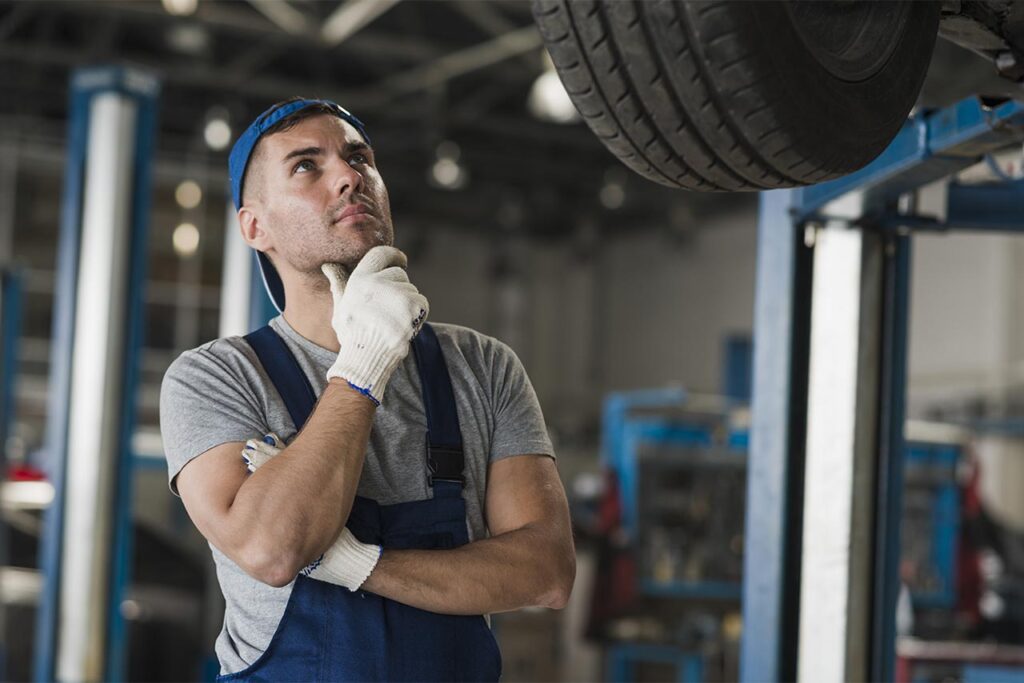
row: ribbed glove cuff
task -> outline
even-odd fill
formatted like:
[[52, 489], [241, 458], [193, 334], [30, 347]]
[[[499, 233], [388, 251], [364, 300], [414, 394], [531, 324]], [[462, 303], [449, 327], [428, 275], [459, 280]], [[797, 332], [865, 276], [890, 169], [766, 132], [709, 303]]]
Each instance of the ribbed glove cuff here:
[[327, 373], [327, 378], [337, 377], [341, 378], [379, 404], [383, 396], [388, 379], [408, 351], [404, 346], [399, 352], [394, 349], [394, 341], [368, 331], [368, 334], [359, 335], [346, 339], [345, 345], [341, 348], [337, 359]]
[[320, 559], [307, 566], [302, 572], [304, 576], [342, 586], [352, 591], [357, 590], [367, 579], [375, 567], [382, 553], [382, 547], [377, 545], [361, 543], [346, 526], [335, 542]]

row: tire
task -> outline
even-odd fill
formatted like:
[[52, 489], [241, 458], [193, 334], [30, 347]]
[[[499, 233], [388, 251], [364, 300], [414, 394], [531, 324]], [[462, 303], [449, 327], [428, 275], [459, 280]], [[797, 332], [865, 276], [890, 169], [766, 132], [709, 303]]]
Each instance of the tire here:
[[903, 125], [924, 80], [937, 33], [939, 4], [931, 2], [764, 2], [653, 0], [534, 0], [533, 14], [560, 77], [582, 118], [615, 156], [642, 176], [665, 185], [700, 191], [751, 191], [798, 186], [830, 180], [859, 169], [880, 154]]

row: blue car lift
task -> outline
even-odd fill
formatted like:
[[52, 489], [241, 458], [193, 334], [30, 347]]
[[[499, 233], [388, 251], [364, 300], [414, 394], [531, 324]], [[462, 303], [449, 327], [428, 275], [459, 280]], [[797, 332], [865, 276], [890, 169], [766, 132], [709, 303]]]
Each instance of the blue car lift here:
[[741, 680], [891, 680], [893, 675], [902, 460], [911, 241], [913, 230], [1024, 230], [1024, 182], [1011, 180], [983, 185], [949, 185], [945, 220], [915, 212], [913, 191], [981, 161], [990, 153], [1024, 140], [1024, 103], [969, 98], [945, 109], [915, 113], [880, 158], [852, 175], [812, 187], [762, 193], [760, 205], [754, 334], [753, 406], [746, 517]]

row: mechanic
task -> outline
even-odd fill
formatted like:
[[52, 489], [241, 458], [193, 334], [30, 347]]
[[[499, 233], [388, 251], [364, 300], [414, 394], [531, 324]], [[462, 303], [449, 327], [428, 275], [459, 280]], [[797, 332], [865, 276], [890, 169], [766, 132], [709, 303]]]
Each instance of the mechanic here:
[[503, 343], [462, 326], [425, 323], [429, 304], [407, 277], [405, 255], [394, 247], [389, 199], [364, 124], [334, 102], [293, 98], [267, 109], [239, 138], [228, 157], [231, 188], [244, 240], [255, 249], [267, 289], [281, 314], [251, 335], [218, 339], [182, 354], [169, 368], [161, 385], [160, 418], [171, 487], [210, 546], [226, 603], [224, 623], [215, 645], [222, 680], [498, 680], [501, 656], [484, 615], [531, 606], [564, 608], [574, 580], [575, 558], [567, 504], [536, 395], [517, 356]]

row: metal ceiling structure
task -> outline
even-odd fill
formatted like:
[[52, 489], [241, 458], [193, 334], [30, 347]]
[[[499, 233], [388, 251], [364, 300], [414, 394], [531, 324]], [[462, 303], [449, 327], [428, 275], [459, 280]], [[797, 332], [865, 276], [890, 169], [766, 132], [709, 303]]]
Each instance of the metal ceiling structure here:
[[[513, 207], [504, 214], [519, 218], [499, 228], [545, 237], [571, 236], [583, 222], [613, 231], [654, 227], [682, 233], [697, 229], [708, 213], [741, 207], [753, 210], [754, 196], [693, 195], [661, 187], [629, 174], [582, 123], [563, 125], [539, 121], [528, 112], [526, 102], [532, 85], [545, 68], [545, 57], [527, 0], [109, 0], [104, 2], [0, 0], [0, 135], [19, 141], [19, 149], [30, 158], [59, 155], [64, 145], [69, 70], [76, 66], [109, 63], [139, 66], [158, 76], [163, 90], [156, 173], [186, 166], [216, 182], [226, 175], [225, 153], [204, 150], [202, 130], [212, 111], [224, 111], [235, 132], [271, 103], [295, 94], [333, 98], [359, 115], [369, 125], [399, 223], [415, 222], [425, 227], [440, 224], [487, 231], [499, 229], [496, 207]], [[1006, 90], [989, 63], [941, 40], [922, 99], [925, 104], [943, 106], [986, 83], [990, 89]], [[431, 188], [425, 180], [440, 142], [457, 142], [471, 181], [460, 192]], [[609, 173], [628, 190], [623, 206], [609, 211], [598, 199]], [[191, 14], [174, 14], [175, 8], [191, 6]]]
[[[224, 110], [235, 132], [271, 103], [295, 94], [332, 98], [354, 111], [369, 125], [398, 220], [413, 219], [425, 225], [441, 222], [486, 230], [495, 227], [495, 208], [514, 202], [521, 222], [511, 228], [542, 236], [568, 235], [582, 219], [631, 228], [667, 225], [671, 207], [685, 196], [623, 173], [619, 177], [628, 184], [627, 201], [615, 212], [604, 211], [598, 198], [608, 170], [621, 167], [583, 124], [561, 125], [539, 121], [527, 111], [526, 102], [533, 83], [545, 68], [543, 49], [526, 2], [347, 0], [340, 2], [250, 0], [246, 3], [199, 0], [192, 15], [173, 15], [160, 0], [104, 1], [0, 2], [0, 119], [7, 131], [23, 140], [41, 138], [58, 147], [65, 132], [68, 69], [86, 64], [117, 63], [143, 67], [157, 76], [162, 83], [158, 163], [182, 164], [182, 155], [202, 148], [202, 129], [212, 110]], [[471, 184], [457, 192], [429, 188], [425, 179], [439, 142], [456, 141]], [[722, 199], [687, 195], [693, 217], [720, 204]], [[202, 153], [215, 177], [224, 167], [224, 153]]]

